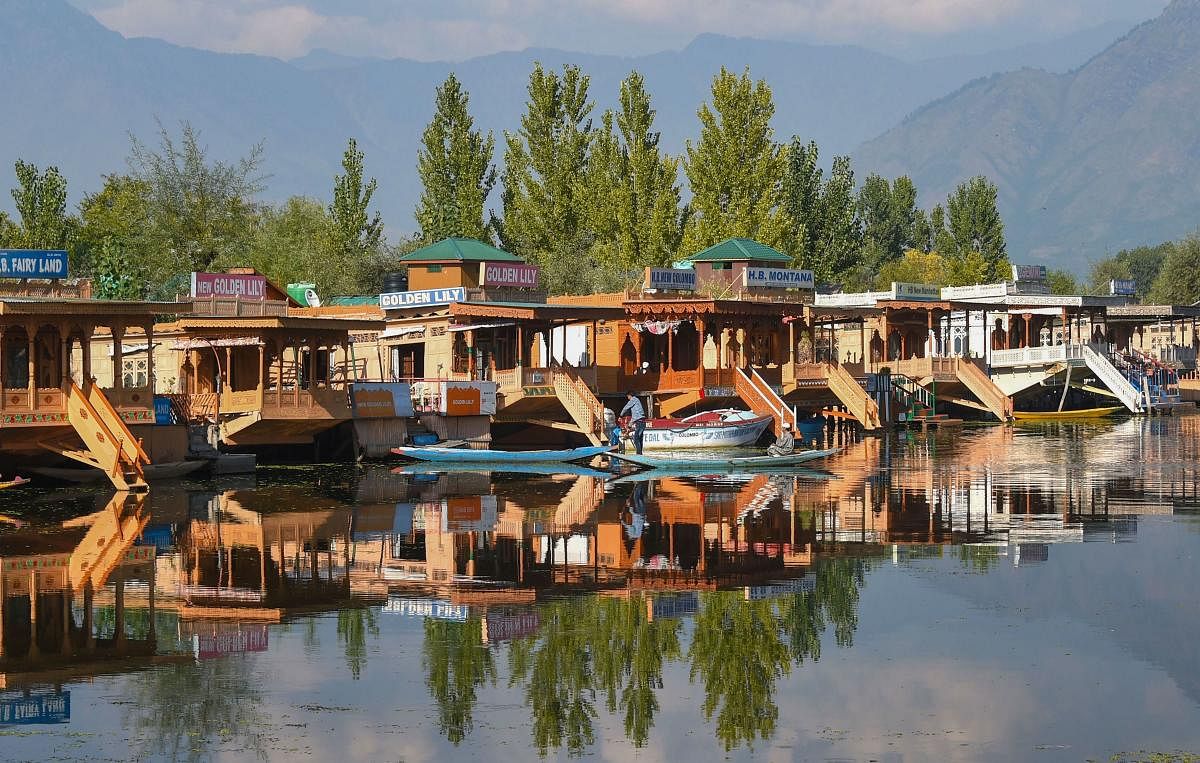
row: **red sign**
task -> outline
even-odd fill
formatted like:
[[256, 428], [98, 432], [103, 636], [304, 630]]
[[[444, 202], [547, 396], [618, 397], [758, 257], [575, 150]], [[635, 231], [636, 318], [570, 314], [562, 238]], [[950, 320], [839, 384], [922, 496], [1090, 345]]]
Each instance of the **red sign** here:
[[536, 289], [539, 284], [539, 278], [540, 268], [535, 265], [516, 263], [484, 263], [482, 267], [481, 282], [483, 286], [501, 286]]
[[191, 284], [191, 296], [201, 298], [219, 297], [217, 298], [266, 299], [266, 277], [261, 275], [210, 273], [193, 272]]

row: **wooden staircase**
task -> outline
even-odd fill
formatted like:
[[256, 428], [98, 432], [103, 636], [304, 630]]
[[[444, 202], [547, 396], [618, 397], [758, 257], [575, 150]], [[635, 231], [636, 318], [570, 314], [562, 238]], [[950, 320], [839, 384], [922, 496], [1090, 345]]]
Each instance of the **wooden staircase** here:
[[980, 400], [987, 409], [1001, 421], [1010, 421], [1013, 417], [1013, 405], [1012, 398], [1005, 394], [981, 368], [969, 359], [963, 358], [957, 358], [955, 368], [956, 378], [973, 394]]
[[555, 369], [552, 381], [557, 398], [576, 425], [577, 431], [584, 435], [593, 445], [602, 445], [606, 440], [603, 432], [604, 420], [604, 407], [592, 391], [580, 377], [562, 369]]
[[119, 491], [145, 491], [147, 487], [143, 467], [151, 462], [142, 448], [140, 440], [136, 439], [101, 390], [89, 380], [82, 389], [73, 382], [68, 382], [63, 391], [67, 406], [68, 420], [84, 443], [84, 449], [73, 448], [61, 442], [41, 443], [44, 448], [85, 464], [103, 470]]
[[665, 417], [669, 417], [686, 408], [696, 404], [703, 400], [703, 393], [700, 391], [690, 391], [677, 394], [667, 398], [659, 400], [659, 414]]
[[832, 393], [842, 402], [860, 423], [867, 432], [882, 428], [878, 405], [852, 374], [840, 365], [827, 364], [826, 369], [827, 385]]
[[773, 428], [777, 436], [782, 430], [782, 425], [787, 422], [795, 432], [798, 423], [796, 411], [784, 401], [755, 369], [738, 369], [734, 377], [734, 392], [749, 406], [751, 411], [759, 415], [770, 415], [773, 419]]

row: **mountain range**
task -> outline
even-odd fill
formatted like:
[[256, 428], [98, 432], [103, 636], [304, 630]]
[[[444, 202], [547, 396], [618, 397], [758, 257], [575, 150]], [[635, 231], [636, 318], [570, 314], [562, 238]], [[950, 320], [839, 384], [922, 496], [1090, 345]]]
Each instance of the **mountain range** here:
[[[777, 136], [817, 140], [826, 163], [834, 154], [854, 153], [858, 173], [912, 174], [927, 201], [943, 197], [958, 179], [981, 172], [999, 182], [1012, 250], [1030, 249], [1040, 257], [1066, 251], [1063, 240], [1115, 246], [1130, 241], [1157, 241], [1185, 232], [1186, 199], [1169, 215], [1163, 194], [1175, 194], [1193, 170], [1174, 164], [1177, 131], [1192, 128], [1146, 115], [1133, 129], [1153, 125], [1142, 142], [1172, 146], [1160, 164], [1143, 167], [1136, 192], [1109, 177], [1087, 184], [1088, 166], [1058, 150], [1076, 145], [1058, 142], [1069, 125], [1068, 82], [1118, 83], [1127, 91], [1152, 84], [1133, 50], [1098, 68], [1097, 63], [1172, 16], [1186, 16], [1199, 0], [1176, 1], [1161, 19], [1142, 26], [1106, 49], [1128, 26], [1109, 24], [1053, 41], [1001, 51], [910, 61], [852, 46], [828, 46], [705, 35], [679, 50], [627, 58], [538, 49], [482, 56], [454, 63], [366, 59], [319, 50], [289, 62], [267, 57], [202, 51], [147, 38], [125, 38], [62, 0], [0, 0], [0, 67], [9, 106], [0, 117], [0, 169], [19, 159], [60, 166], [70, 182], [72, 200], [100, 186], [102, 174], [124, 170], [130, 134], [153, 143], [156, 118], [171, 130], [184, 119], [197, 128], [214, 158], [234, 159], [262, 140], [270, 201], [298, 193], [327, 198], [347, 139], [354, 135], [366, 154], [367, 172], [380, 180], [376, 200], [393, 237], [414, 229], [412, 211], [420, 190], [414, 168], [419, 135], [432, 114], [433, 89], [453, 70], [470, 90], [476, 125], [496, 133], [517, 128], [533, 61], [552, 67], [574, 62], [591, 75], [596, 114], [614, 103], [619, 81], [632, 69], [642, 71], [653, 97], [665, 149], [677, 152], [698, 132], [697, 108], [707, 97], [711, 78], [721, 65], [767, 79], [775, 95]], [[1131, 195], [1152, 214], [1132, 225], [1112, 213]], [[1101, 147], [1107, 103], [1096, 103], [1089, 127], [1079, 129]], [[1072, 182], [1084, 182], [1086, 195], [1059, 199]], [[1183, 63], [1170, 85], [1188, 88]], [[1161, 56], [1154, 71], [1170, 69], [1169, 56]], [[1049, 211], [1070, 226], [1056, 231]], [[1173, 94], [1153, 103], [1166, 109]]]
[[887, 175], [911, 174], [927, 203], [942, 197], [963, 177], [984, 173], [997, 184], [1011, 252], [1032, 262], [1079, 265], [1129, 246], [1163, 241], [1195, 231], [1200, 221], [1200, 121], [1200, 0], [1174, 0], [1158, 18], [1143, 23], [1075, 70], [1060, 75], [1030, 68], [980, 79], [920, 109], [895, 128], [855, 152], [856, 164]]

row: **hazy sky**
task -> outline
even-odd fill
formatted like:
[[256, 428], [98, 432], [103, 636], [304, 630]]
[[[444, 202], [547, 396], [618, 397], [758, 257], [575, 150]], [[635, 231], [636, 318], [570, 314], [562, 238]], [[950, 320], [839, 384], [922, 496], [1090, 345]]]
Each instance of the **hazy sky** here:
[[227, 52], [250, 52], [290, 58], [320, 47], [349, 55], [449, 60], [533, 46], [612, 54], [639, 54], [681, 47], [697, 35], [705, 32], [809, 42], [852, 43], [918, 57], [996, 48], [1049, 39], [1110, 21], [1135, 22], [1157, 15], [1168, 3], [1161, 0], [69, 0], [125, 36], [151, 36], [186, 45]]

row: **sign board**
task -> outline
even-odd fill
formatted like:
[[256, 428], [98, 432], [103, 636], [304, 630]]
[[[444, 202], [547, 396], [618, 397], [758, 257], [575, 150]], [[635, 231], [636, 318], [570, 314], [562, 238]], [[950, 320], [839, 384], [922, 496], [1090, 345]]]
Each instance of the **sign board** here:
[[513, 613], [487, 612], [482, 623], [482, 639], [484, 643], [493, 643], [535, 635], [540, 627], [540, 614], [537, 609]]
[[802, 270], [756, 267], [747, 267], [744, 272], [744, 286], [749, 287], [778, 288], [789, 289], [806, 289], [810, 290], [815, 288], [814, 273], [810, 270]]
[[5, 278], [32, 279], [62, 279], [68, 277], [68, 256], [65, 250], [0, 249], [0, 277]]
[[439, 413], [448, 416], [464, 416], [495, 415], [497, 406], [496, 394], [497, 383], [488, 381], [442, 381], [440, 390]]
[[1114, 279], [1110, 281], [1110, 295], [1130, 296], [1137, 294], [1137, 281], [1128, 279]]
[[646, 268], [644, 289], [675, 291], [694, 291], [697, 284], [697, 277], [695, 269], [665, 268]]
[[941, 287], [933, 285], [893, 282], [891, 298], [895, 300], [928, 301], [937, 301], [941, 299]]
[[399, 382], [353, 382], [350, 386], [350, 396], [353, 415], [356, 418], [377, 418], [410, 417], [414, 415], [411, 391], [411, 384]]
[[175, 419], [171, 404], [170, 398], [163, 396], [154, 396], [154, 413], [156, 425], [170, 425], [175, 423]]
[[198, 298], [235, 298], [257, 300], [265, 299], [267, 283], [265, 276], [254, 274], [236, 274], [193, 272], [191, 279], [191, 296]]
[[447, 600], [415, 599], [391, 596], [383, 607], [383, 612], [414, 617], [419, 617], [464, 622], [468, 619], [470, 611], [467, 605], [456, 605]]
[[498, 522], [498, 501], [496, 495], [478, 495], [476, 496], [456, 496], [443, 499], [440, 507], [442, 532], [490, 531], [494, 530]]
[[0, 697], [0, 725], [52, 724], [67, 723], [70, 719], [70, 692], [61, 690], [54, 693], [41, 693], [17, 696]]
[[202, 631], [192, 635], [193, 652], [196, 659], [211, 659], [236, 654], [263, 652], [268, 650], [268, 628], [266, 624], [250, 625], [235, 623], [219, 623], [197, 625]]
[[1013, 281], [1038, 283], [1043, 282], [1047, 279], [1047, 268], [1043, 265], [1012, 265]]
[[520, 263], [498, 263], [484, 262], [481, 267], [480, 284], [485, 287], [498, 286], [535, 289], [539, 287], [540, 268], [535, 265]]
[[447, 304], [466, 301], [466, 289], [462, 287], [450, 287], [444, 288], [386, 293], [380, 294], [379, 303], [382, 309], [392, 309]]

